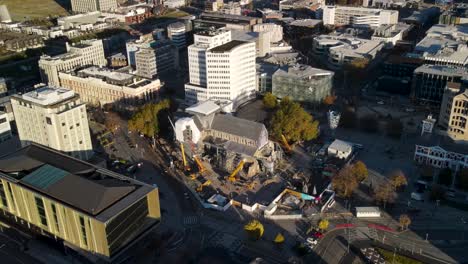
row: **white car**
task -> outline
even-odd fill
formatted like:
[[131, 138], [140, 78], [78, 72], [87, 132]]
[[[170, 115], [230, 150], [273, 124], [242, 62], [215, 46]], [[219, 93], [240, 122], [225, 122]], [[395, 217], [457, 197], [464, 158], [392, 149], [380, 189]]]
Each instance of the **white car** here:
[[382, 105], [386, 104], [385, 103], [384, 101], [378, 101], [377, 104]]
[[312, 237], [310, 237], [306, 239], [307, 244], [312, 245], [317, 245], [318, 241], [318, 240]]

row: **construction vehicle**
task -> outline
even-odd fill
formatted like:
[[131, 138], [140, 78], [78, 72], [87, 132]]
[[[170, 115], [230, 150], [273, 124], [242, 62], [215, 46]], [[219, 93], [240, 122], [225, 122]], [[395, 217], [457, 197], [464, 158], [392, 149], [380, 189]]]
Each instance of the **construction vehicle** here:
[[197, 155], [195, 155], [193, 156], [196, 163], [198, 167], [200, 173], [202, 173], [206, 171], [206, 168], [205, 168], [200, 160]]
[[281, 139], [282, 137], [283, 144], [285, 147], [288, 153], [292, 151], [292, 147], [291, 147], [283, 134], [281, 134]]
[[241, 160], [236, 168], [230, 175], [228, 178], [229, 181], [234, 182], [237, 180], [236, 177], [236, 176], [243, 167], [245, 163], [245, 160]]
[[202, 192], [204, 187], [207, 186], [208, 186], [212, 183], [210, 182], [212, 181], [208, 180], [206, 181], [202, 184], [197, 187], [196, 191], [198, 192]]
[[185, 155], [185, 151], [184, 148], [183, 143], [180, 143], [180, 146], [183, 160], [184, 170], [186, 171], [190, 171], [190, 167], [188, 163]]
[[250, 190], [254, 189], [256, 185], [256, 183], [257, 182], [253, 181], [247, 185], [247, 188]]

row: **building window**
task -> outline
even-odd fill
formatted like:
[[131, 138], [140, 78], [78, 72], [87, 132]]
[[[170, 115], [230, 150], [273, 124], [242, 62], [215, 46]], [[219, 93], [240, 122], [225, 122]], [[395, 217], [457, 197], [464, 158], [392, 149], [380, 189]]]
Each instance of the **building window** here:
[[0, 124], [2, 124], [6, 122], [7, 121], [6, 118], [1, 118], [0, 120]]
[[85, 224], [84, 218], [83, 216], [79, 216], [79, 219], [81, 230], [82, 239], [85, 246], [87, 246], [87, 238]]
[[58, 217], [56, 208], [55, 204], [52, 203], [51, 206], [54, 219], [57, 232], [60, 232]]
[[62, 126], [65, 126], [65, 124], [66, 123], [62, 122]]
[[0, 179], [0, 199], [2, 206], [7, 207], [8, 207], [7, 198], [6, 200], [6, 195], [3, 183]]
[[42, 225], [47, 226], [48, 226], [47, 221], [47, 220], [45, 212], [44, 204], [42, 198], [36, 196], [35, 199], [36, 205], [40, 219]]
[[48, 125], [52, 125], [52, 123], [51, 118], [47, 117], [46, 118], [46, 122]]

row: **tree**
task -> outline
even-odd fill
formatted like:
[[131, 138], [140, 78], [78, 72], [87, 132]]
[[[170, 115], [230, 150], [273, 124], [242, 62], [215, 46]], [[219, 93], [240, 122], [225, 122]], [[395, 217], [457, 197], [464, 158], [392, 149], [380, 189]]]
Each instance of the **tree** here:
[[305, 140], [311, 140], [317, 138], [319, 131], [319, 123], [297, 103], [293, 102], [287, 97], [281, 101], [278, 109], [273, 116], [270, 129], [274, 138], [280, 139], [283, 134], [288, 142], [295, 142]]
[[104, 124], [108, 130], [113, 131], [118, 128], [119, 124], [120, 118], [116, 113], [112, 112], [108, 112], [108, 113], [104, 115]]
[[357, 182], [361, 182], [368, 178], [368, 170], [365, 164], [361, 161], [356, 161], [352, 166], [352, 172], [357, 181]]
[[335, 95], [329, 95], [325, 97], [323, 101], [324, 104], [330, 106], [328, 105], [333, 105], [335, 102], [337, 98]]
[[150, 137], [154, 137], [159, 134], [161, 129], [160, 124], [160, 113], [169, 110], [170, 106], [170, 100], [164, 100], [158, 103], [153, 103], [147, 104], [140, 108], [132, 117], [128, 122], [128, 129], [132, 131], [136, 131], [140, 132], [146, 136]]
[[355, 113], [355, 112], [350, 109], [346, 109], [341, 115], [339, 124], [341, 127], [348, 128], [354, 128], [356, 125], [357, 121], [357, 117]]
[[375, 193], [374, 198], [377, 202], [383, 203], [384, 207], [385, 208], [388, 203], [393, 203], [395, 199], [395, 193], [393, 187], [390, 183], [382, 183], [377, 189]]
[[327, 219], [323, 219], [319, 221], [318, 228], [323, 231], [326, 231], [328, 229], [329, 225], [329, 221]]
[[368, 74], [367, 67], [369, 63], [369, 60], [364, 58], [357, 58], [359, 59], [355, 59], [348, 64], [346, 64], [344, 68], [346, 79], [345, 77], [346, 84], [348, 84], [350, 89], [353, 93], [355, 95], [359, 94], [360, 87], [362, 87], [362, 82], [367, 79], [366, 78]]
[[358, 186], [358, 182], [356, 178], [353, 173], [351, 166], [347, 166], [340, 170], [340, 171], [337, 175], [332, 178], [332, 186], [333, 188], [340, 197], [347, 198], [351, 197], [354, 191], [357, 187]]
[[399, 220], [400, 226], [402, 230], [403, 230], [407, 229], [410, 224], [411, 224], [411, 220], [409, 216], [405, 214], [401, 214], [403, 215], [400, 215]]
[[277, 103], [277, 98], [271, 93], [266, 93], [263, 98], [263, 103], [264, 107], [268, 109], [272, 109], [276, 107]]
[[403, 130], [403, 126], [402, 122], [398, 119], [393, 119], [389, 121], [388, 121], [386, 125], [386, 131], [388, 136], [396, 138], [400, 138], [401, 135]]
[[390, 174], [390, 183], [392, 186], [395, 191], [403, 186], [406, 186], [408, 182], [404, 174], [401, 170], [396, 170]]
[[375, 116], [371, 114], [370, 114], [361, 118], [359, 123], [362, 130], [363, 130], [366, 132], [372, 133], [377, 132], [378, 128], [378, 122]]
[[244, 227], [244, 229], [247, 233], [250, 239], [254, 240], [258, 240], [263, 236], [264, 230], [263, 224], [262, 224], [257, 220], [254, 219], [246, 224]]
[[448, 186], [451, 185], [452, 181], [452, 172], [449, 168], [445, 168], [441, 170], [439, 174], [438, 181], [440, 184]]

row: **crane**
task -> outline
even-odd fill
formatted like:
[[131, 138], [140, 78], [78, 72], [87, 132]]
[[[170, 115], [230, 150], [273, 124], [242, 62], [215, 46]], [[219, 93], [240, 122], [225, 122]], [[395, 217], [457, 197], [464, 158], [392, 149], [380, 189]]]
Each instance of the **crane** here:
[[201, 192], [203, 191], [203, 187], [208, 186], [212, 183], [210, 182], [212, 181], [208, 180], [206, 181], [202, 184], [198, 186], [196, 190], [197, 192]]
[[291, 152], [292, 150], [292, 149], [288, 142], [283, 134], [281, 134], [281, 136], [283, 143], [287, 150], [287, 152]]
[[206, 169], [203, 165], [201, 161], [198, 157], [199, 156], [195, 155], [193, 157], [199, 169], [199, 172], [202, 173], [206, 171]]
[[183, 161], [184, 168], [186, 171], [190, 171], [190, 167], [187, 162], [187, 160], [185, 154], [183, 143], [180, 143], [180, 145]]
[[241, 160], [236, 168], [230, 175], [228, 179], [229, 181], [234, 182], [236, 181], [236, 176], [241, 169], [243, 168], [245, 161], [246, 160]]

